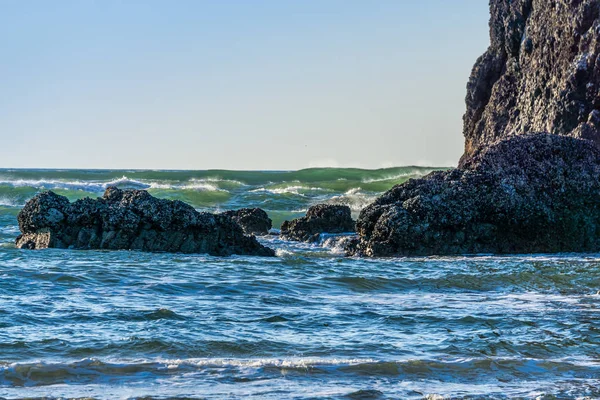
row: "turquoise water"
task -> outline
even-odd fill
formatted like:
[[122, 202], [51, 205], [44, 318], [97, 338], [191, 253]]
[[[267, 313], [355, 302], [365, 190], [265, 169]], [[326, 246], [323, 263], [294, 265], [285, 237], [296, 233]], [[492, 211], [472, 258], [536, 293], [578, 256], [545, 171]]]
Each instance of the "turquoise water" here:
[[546, 255], [407, 258], [378, 260], [346, 258], [325, 239], [321, 245], [293, 244], [272, 236], [259, 239], [277, 250], [278, 258], [214, 257], [203, 255], [155, 254], [121, 251], [16, 250], [12, 244], [18, 233], [15, 217], [23, 203], [39, 190], [52, 189], [73, 199], [100, 195], [107, 185], [148, 189], [156, 196], [183, 199], [200, 209], [215, 211], [246, 206], [261, 206], [278, 221], [302, 214], [309, 205], [326, 200], [349, 204], [355, 213], [381, 191], [405, 180], [431, 171], [412, 167], [373, 171], [324, 169], [290, 172], [178, 171], [0, 171], [0, 398], [233, 398], [288, 399], [507, 398], [545, 399], [600, 398], [600, 255]]

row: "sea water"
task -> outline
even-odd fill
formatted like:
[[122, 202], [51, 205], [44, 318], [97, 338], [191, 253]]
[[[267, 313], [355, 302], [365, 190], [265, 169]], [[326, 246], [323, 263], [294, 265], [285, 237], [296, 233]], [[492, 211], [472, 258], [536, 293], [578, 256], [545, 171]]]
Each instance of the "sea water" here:
[[176, 171], [0, 170], [0, 397], [12, 399], [27, 397], [120, 399], [147, 398], [372, 399], [510, 398], [543, 399], [600, 398], [600, 255], [588, 254], [446, 257], [377, 259], [348, 258], [326, 238], [315, 244], [290, 243], [271, 235], [258, 240], [277, 250], [278, 258], [227, 257], [122, 251], [20, 250], [13, 246], [19, 231], [16, 216], [26, 200], [42, 190], [52, 190], [73, 199], [100, 196], [107, 186], [145, 189], [155, 196], [186, 201], [199, 210], [216, 212], [245, 207], [265, 208], [277, 229], [283, 220], [303, 215], [310, 205], [324, 202], [350, 205], [355, 215], [379, 194], [397, 183], [429, 173], [433, 168], [406, 167], [371, 171], [352, 169], [314, 169], [288, 172]]

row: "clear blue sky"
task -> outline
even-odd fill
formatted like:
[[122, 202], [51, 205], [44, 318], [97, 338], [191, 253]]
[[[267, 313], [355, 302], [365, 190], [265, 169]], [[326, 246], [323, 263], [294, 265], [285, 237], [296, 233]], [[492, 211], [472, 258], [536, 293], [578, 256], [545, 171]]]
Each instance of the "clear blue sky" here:
[[2, 91], [0, 98], [0, 167], [231, 169], [297, 169], [312, 166], [350, 166], [371, 168], [416, 164], [455, 165], [463, 149], [462, 120], [466, 83], [473, 63], [489, 44], [487, 0], [175, 0], [171, 1], [105, 0], [50, 1], [4, 0], [0, 2], [0, 80]]

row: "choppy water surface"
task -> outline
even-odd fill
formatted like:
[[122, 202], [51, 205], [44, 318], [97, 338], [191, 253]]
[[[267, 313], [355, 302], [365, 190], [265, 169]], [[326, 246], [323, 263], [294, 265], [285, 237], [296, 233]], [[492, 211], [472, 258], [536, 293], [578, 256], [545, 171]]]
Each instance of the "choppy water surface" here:
[[[283, 173], [253, 173], [255, 182], [228, 171], [232, 176], [210, 176], [205, 172], [167, 180], [169, 172], [153, 172], [162, 178], [131, 178], [126, 171], [0, 171], [0, 193], [4, 200], [0, 213], [0, 397], [184, 398], [347, 399], [424, 398], [600, 398], [600, 255], [579, 255], [491, 257], [411, 258], [377, 260], [345, 258], [334, 248], [288, 243], [271, 236], [260, 240], [278, 250], [279, 258], [217, 257], [194, 255], [62, 250], [20, 251], [11, 244], [18, 233], [15, 215], [28, 196], [51, 187], [72, 198], [98, 195], [110, 180], [121, 179], [117, 184], [146, 186], [157, 195], [179, 199], [188, 190], [204, 203], [195, 207], [212, 210], [257, 205], [282, 218], [298, 214], [311, 204], [334, 196], [360, 208], [356, 199], [377, 195], [377, 177], [366, 178], [357, 171], [336, 189], [323, 182], [339, 182], [334, 174], [308, 183], [295, 176], [291, 184]], [[406, 170], [403, 176], [380, 170], [387, 185], [422, 173], [421, 169]], [[181, 189], [194, 180], [206, 185], [209, 177], [216, 189]], [[222, 191], [225, 200], [206, 200], [212, 191]], [[265, 177], [260, 174], [282, 174], [281, 178]], [[238, 183], [219, 183], [220, 178]]]

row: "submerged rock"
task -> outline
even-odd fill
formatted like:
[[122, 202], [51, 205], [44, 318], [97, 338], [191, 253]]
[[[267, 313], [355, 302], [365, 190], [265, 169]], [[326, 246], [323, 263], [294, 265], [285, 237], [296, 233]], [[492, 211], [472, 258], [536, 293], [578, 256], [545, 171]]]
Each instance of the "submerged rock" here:
[[259, 208], [243, 208], [243, 209], [227, 211], [220, 214], [231, 218], [241, 226], [245, 234], [261, 236], [267, 235], [272, 227], [272, 220], [270, 219], [265, 211]]
[[467, 88], [467, 110], [464, 116], [465, 153], [463, 160], [467, 159], [480, 149], [508, 136], [539, 132], [547, 132], [592, 140], [600, 146], [600, 2], [596, 0], [491, 0], [490, 38], [491, 42], [489, 48], [475, 63]]
[[143, 190], [123, 190], [113, 187], [109, 187], [102, 198], [94, 199], [86, 198], [70, 203], [66, 197], [58, 195], [50, 191], [38, 194], [27, 203], [18, 215], [19, 226], [22, 233], [15, 242], [18, 248], [33, 249], [54, 248], [130, 250], [193, 253], [205, 253], [222, 256], [234, 254], [265, 256], [274, 256], [274, 251], [261, 245], [254, 237], [245, 236], [241, 227], [229, 217], [198, 212], [192, 207], [182, 202], [155, 198]]
[[343, 233], [354, 232], [355, 224], [351, 217], [351, 211], [349, 207], [344, 205], [340, 205], [318, 204], [309, 208], [305, 217], [283, 222], [281, 226], [281, 236], [285, 239], [299, 241], [316, 241], [321, 233]]
[[590, 141], [549, 134], [534, 134], [512, 137], [477, 152], [459, 168], [444, 172], [435, 172], [422, 179], [413, 179], [390, 190], [361, 212], [356, 226], [361, 240], [348, 248], [351, 254], [371, 256], [465, 254], [474, 253], [504, 253], [581, 252], [600, 250], [600, 150]]

